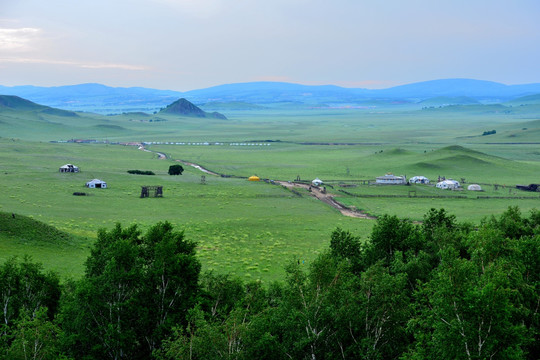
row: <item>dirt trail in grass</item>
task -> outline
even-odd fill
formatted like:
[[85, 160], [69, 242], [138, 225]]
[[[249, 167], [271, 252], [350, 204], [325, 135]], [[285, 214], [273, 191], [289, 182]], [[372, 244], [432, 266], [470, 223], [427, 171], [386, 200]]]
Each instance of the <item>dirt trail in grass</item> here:
[[[345, 216], [366, 219], [376, 219], [376, 217], [370, 216], [362, 212], [348, 208], [334, 199], [334, 194], [327, 193], [326, 191], [319, 187], [315, 187], [308, 184], [293, 182], [274, 180], [274, 183], [278, 184], [290, 190], [294, 190], [296, 188], [302, 188], [310, 191], [310, 195], [315, 198], [333, 207], [339, 211]], [[182, 160], [174, 160], [185, 165], [191, 166], [207, 174], [218, 176], [223, 176], [220, 174], [209, 170], [197, 164]], [[165, 159], [167, 158], [165, 154], [149, 150], [139, 145], [139, 149], [144, 151], [151, 152], [158, 154], [159, 159]]]
[[205, 173], [217, 176], [222, 176], [219, 174], [206, 169], [201, 166], [197, 164], [181, 160], [175, 160], [175, 161], [183, 163], [185, 165], [191, 166]]
[[302, 188], [310, 191], [310, 195], [327, 204], [335, 208], [341, 212], [345, 216], [367, 219], [377, 219], [374, 217], [366, 214], [362, 212], [351, 209], [340, 203], [334, 199], [334, 194], [330, 194], [319, 187], [310, 186], [309, 184], [281, 181], [273, 181], [287, 188], [292, 190], [295, 188]]
[[154, 153], [158, 155], [158, 159], [162, 160], [167, 159], [167, 157], [166, 155], [162, 153], [149, 150], [144, 147], [145, 146], [140, 145], [139, 144], [138, 149], [143, 151], [148, 152]]

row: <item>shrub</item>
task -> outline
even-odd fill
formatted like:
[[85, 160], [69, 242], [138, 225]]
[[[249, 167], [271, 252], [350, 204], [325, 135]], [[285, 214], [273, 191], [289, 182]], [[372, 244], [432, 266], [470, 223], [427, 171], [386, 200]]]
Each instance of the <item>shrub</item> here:
[[177, 164], [170, 166], [168, 172], [169, 175], [182, 175], [184, 169], [181, 165]]
[[155, 175], [155, 173], [151, 171], [133, 170], [128, 170], [127, 172], [131, 174], [144, 175]]

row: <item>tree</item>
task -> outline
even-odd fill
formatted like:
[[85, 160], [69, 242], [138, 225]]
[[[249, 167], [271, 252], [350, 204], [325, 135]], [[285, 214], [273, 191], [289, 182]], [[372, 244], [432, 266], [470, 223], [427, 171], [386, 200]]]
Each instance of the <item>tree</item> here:
[[12, 258], [8, 260], [0, 266], [0, 303], [1, 307], [0, 324], [0, 342], [4, 340], [5, 335], [9, 333], [14, 323], [22, 314], [26, 314], [30, 319], [34, 319], [37, 314], [43, 307], [48, 309], [47, 313], [50, 321], [54, 316], [58, 307], [61, 291], [58, 276], [53, 272], [44, 273], [41, 263], [33, 263], [29, 257], [24, 257], [21, 263], [17, 258]]
[[412, 224], [410, 220], [406, 219], [400, 219], [396, 216], [384, 215], [377, 220], [377, 222], [371, 231], [370, 242], [366, 245], [365, 253], [368, 265], [372, 265], [379, 261], [383, 261], [384, 265], [389, 266], [393, 260], [396, 251], [416, 253], [423, 246], [420, 232], [416, 226]]
[[75, 358], [88, 357], [118, 359], [146, 359], [161, 346], [161, 341], [171, 333], [173, 326], [184, 326], [187, 310], [193, 306], [198, 287], [198, 277], [201, 265], [195, 256], [196, 243], [185, 240], [183, 232], [174, 231], [171, 223], [163, 222], [151, 227], [143, 237], [136, 225], [123, 229], [119, 223], [112, 231], [100, 230], [96, 242], [86, 263], [85, 277], [75, 285], [72, 293], [67, 295], [62, 316], [62, 324], [66, 334], [66, 344]]
[[23, 360], [30, 359], [43, 360], [48, 359], [53, 360], [62, 358], [59, 352], [58, 336], [60, 329], [47, 318], [47, 308], [41, 307], [32, 319], [26, 311], [18, 321], [13, 333], [13, 341], [8, 349], [6, 358], [11, 359], [19, 359]]
[[361, 249], [360, 246], [360, 239], [352, 235], [349, 231], [345, 231], [338, 227], [332, 232], [331, 236], [330, 247], [332, 255], [336, 256], [353, 261], [359, 257]]
[[416, 292], [418, 314], [409, 323], [416, 339], [415, 346], [406, 358], [417, 359], [421, 358], [476, 359], [523, 359], [525, 354], [523, 350], [530, 340], [523, 319], [523, 308], [520, 290], [523, 285], [523, 268], [516, 256], [516, 252], [511, 243], [504, 240], [501, 232], [488, 226], [484, 226], [477, 232], [470, 234], [468, 241], [470, 259], [460, 257], [458, 250], [449, 246], [441, 250], [441, 264], [433, 271], [432, 279]]
[[170, 166], [168, 172], [169, 175], [182, 175], [184, 169], [181, 165], [177, 164]]

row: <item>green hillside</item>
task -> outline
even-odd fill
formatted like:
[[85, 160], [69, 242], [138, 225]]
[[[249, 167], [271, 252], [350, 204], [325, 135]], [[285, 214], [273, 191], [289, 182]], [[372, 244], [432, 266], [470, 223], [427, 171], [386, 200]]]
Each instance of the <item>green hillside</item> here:
[[24, 111], [31, 110], [42, 110], [48, 108], [48, 107], [34, 103], [28, 100], [21, 98], [17, 96], [4, 95], [0, 95], [0, 109], [4, 109], [8, 108], [11, 109]]
[[432, 106], [455, 105], [463, 105], [480, 104], [476, 99], [470, 97], [462, 96], [450, 97], [452, 96], [440, 96], [426, 99], [418, 103], [424, 106]]
[[540, 94], [533, 94], [535, 95], [530, 95], [517, 98], [507, 102], [504, 104], [518, 106], [520, 105], [535, 104], [540, 104]]
[[75, 112], [63, 110], [37, 104], [25, 99], [15, 96], [4, 95], [0, 95], [0, 112], [3, 112], [7, 110], [18, 111], [31, 111], [37, 113], [41, 113], [50, 115], [74, 117], [78, 115]]
[[35, 261], [43, 263], [45, 268], [61, 272], [64, 276], [79, 276], [82, 270], [84, 260], [88, 254], [89, 245], [88, 240], [80, 238], [40, 221], [35, 220], [32, 215], [28, 216], [12, 213], [8, 213], [0, 211], [0, 264], [12, 256], [17, 256], [22, 257], [29, 254]]

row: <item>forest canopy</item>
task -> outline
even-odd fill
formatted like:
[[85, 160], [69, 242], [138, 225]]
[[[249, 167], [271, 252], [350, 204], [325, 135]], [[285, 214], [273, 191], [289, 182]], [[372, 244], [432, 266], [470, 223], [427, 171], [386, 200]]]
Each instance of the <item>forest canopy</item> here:
[[57, 274], [44, 272], [41, 266], [28, 259], [12, 259], [0, 265], [0, 299], [4, 308], [0, 330], [0, 358], [145, 359], [433, 359], [532, 359], [539, 353], [540, 253], [540, 211], [523, 215], [517, 207], [510, 207], [501, 216], [486, 218], [479, 224], [460, 223], [443, 209], [431, 209], [419, 224], [387, 214], [378, 219], [368, 239], [362, 239], [339, 227], [330, 234], [330, 247], [308, 266], [292, 258], [284, 281], [264, 284], [258, 281], [246, 282], [226, 274], [202, 273], [196, 254], [197, 244], [188, 240], [168, 222], [158, 223], [143, 234], [136, 225], [125, 228], [118, 224], [111, 231], [101, 230], [85, 265], [85, 274], [81, 279], [60, 284]]

